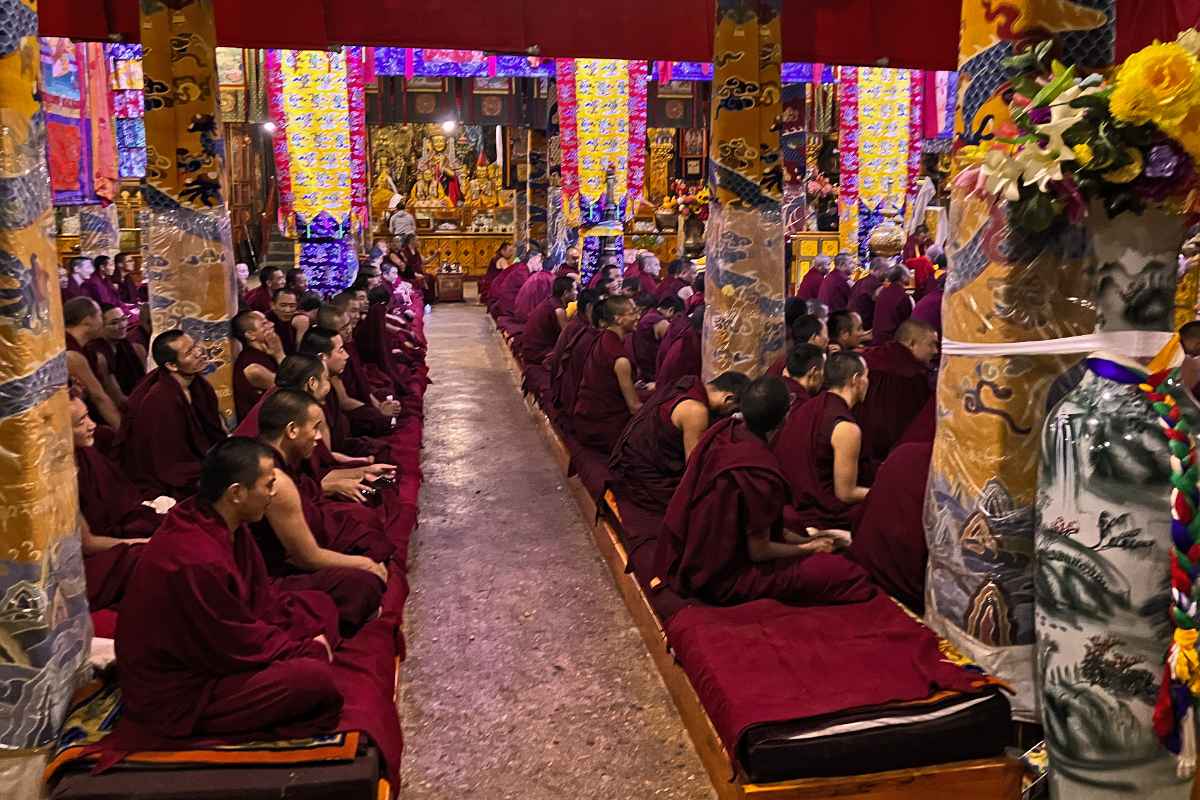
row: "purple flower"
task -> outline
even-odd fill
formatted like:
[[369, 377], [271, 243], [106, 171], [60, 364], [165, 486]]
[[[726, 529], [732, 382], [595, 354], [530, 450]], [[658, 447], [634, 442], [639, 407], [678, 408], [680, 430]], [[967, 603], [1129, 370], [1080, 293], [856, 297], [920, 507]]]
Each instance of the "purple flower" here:
[[1192, 159], [1172, 141], [1168, 140], [1152, 146], [1147, 156], [1143, 173], [1130, 186], [1137, 195], [1149, 202], [1162, 202], [1171, 197], [1185, 194], [1196, 181], [1196, 173]]
[[1084, 221], [1087, 211], [1087, 205], [1075, 181], [1070, 176], [1066, 176], [1063, 180], [1050, 182], [1050, 186], [1062, 202], [1068, 219], [1071, 224], [1078, 224]]
[[1152, 146], [1147, 157], [1143, 173], [1147, 178], [1171, 178], [1180, 165], [1183, 153], [1170, 143], [1165, 143]]
[[1035, 124], [1046, 124], [1052, 121], [1052, 113], [1050, 107], [1037, 107], [1029, 109], [1028, 114], [1029, 120]]

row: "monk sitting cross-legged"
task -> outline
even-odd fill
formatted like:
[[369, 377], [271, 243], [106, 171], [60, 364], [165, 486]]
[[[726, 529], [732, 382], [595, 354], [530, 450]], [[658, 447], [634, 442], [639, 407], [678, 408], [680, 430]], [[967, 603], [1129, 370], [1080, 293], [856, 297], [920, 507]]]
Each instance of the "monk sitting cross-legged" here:
[[668, 297], [658, 300], [654, 308], [642, 315], [633, 333], [633, 352], [638, 378], [647, 383], [655, 382], [660, 344], [666, 335], [674, 317], [683, 313], [684, 303], [679, 297]]
[[933, 395], [929, 370], [939, 351], [938, 337], [932, 327], [925, 322], [909, 319], [898, 327], [895, 340], [867, 350], [862, 354], [871, 373], [870, 386], [855, 414], [863, 430], [864, 452], [867, 459], [876, 466], [883, 461]]
[[274, 292], [271, 311], [266, 316], [274, 329], [284, 355], [294, 354], [298, 343], [309, 326], [310, 321], [307, 316], [298, 313], [300, 292], [289, 286]]
[[102, 305], [103, 330], [101, 337], [95, 339], [86, 346], [85, 351], [98, 367], [98, 376], [111, 398], [120, 406], [124, 405], [132, 392], [145, 373], [146, 352], [144, 347], [129, 341], [127, 331], [127, 319], [121, 306]]
[[575, 434], [582, 445], [610, 453], [630, 417], [642, 406], [635, 387], [634, 368], [626, 352], [623, 340], [636, 326], [638, 319], [634, 303], [625, 296], [614, 296], [601, 301], [596, 310], [596, 321], [601, 330], [583, 365], [579, 387], [572, 415]]
[[562, 331], [553, 350], [545, 362], [550, 374], [551, 398], [555, 410], [564, 415], [562, 421], [569, 421], [569, 416], [574, 407], [582, 374], [582, 369], [592, 345], [600, 334], [600, 330], [594, 326], [592, 318], [595, 304], [599, 302], [599, 296], [593, 289], [583, 289], [578, 295], [576, 314]]
[[800, 344], [793, 347], [785, 368], [783, 378], [792, 399], [793, 406], [803, 404], [820, 392], [824, 381], [824, 371], [826, 356], [824, 349], [811, 344]]
[[394, 551], [394, 545], [386, 538], [372, 509], [340, 504], [333, 514], [323, 513], [321, 488], [312, 479], [300, 473], [300, 464], [310, 457], [319, 439], [323, 415], [320, 405], [309, 396], [292, 390], [278, 390], [264, 402], [259, 414], [259, 441], [273, 453], [277, 476], [276, 497], [262, 521], [255, 524], [253, 530], [271, 575], [290, 575], [284, 585], [290, 588], [312, 588], [327, 591], [337, 603], [343, 626], [354, 630], [377, 611], [387, 577], [386, 563]]
[[257, 738], [262, 739], [304, 737], [332, 729], [340, 717], [342, 698], [331, 673], [332, 652], [340, 643], [335, 605], [321, 592], [282, 592], [269, 580], [260, 552], [246, 525], [260, 519], [272, 502], [276, 480], [271, 451], [250, 439], [236, 437], [219, 444], [206, 456], [199, 478], [198, 496], [176, 506], [144, 549], [121, 607], [116, 633], [116, 650], [124, 710], [107, 747], [115, 751], [171, 748], [187, 737]]
[[869, 382], [868, 369], [861, 356], [847, 351], [828, 356], [824, 373], [826, 390], [805, 403], [792, 409], [772, 445], [791, 490], [792, 505], [783, 514], [787, 525], [795, 529], [817, 528], [847, 531], [851, 530], [855, 507], [865, 499], [869, 490], [861, 484], [860, 464], [862, 433], [852, 411], [866, 393]]
[[346, 463], [339, 453], [351, 458], [361, 458], [387, 460], [390, 454], [387, 445], [372, 438], [351, 436], [351, 422], [347, 409], [358, 409], [360, 414], [378, 413], [349, 397], [342, 382], [342, 376], [348, 365], [349, 356], [344, 347], [341, 333], [315, 326], [309, 330], [300, 345], [298, 355], [310, 355], [322, 360], [327, 368], [331, 389], [322, 402], [328, 427], [329, 439], [326, 444], [333, 453], [336, 461]]
[[239, 419], [244, 418], [267, 390], [273, 386], [275, 374], [284, 356], [283, 349], [274, 327], [264, 314], [253, 310], [238, 313], [231, 322], [232, 335], [243, 346], [233, 367], [233, 387], [236, 411]]
[[66, 344], [66, 363], [69, 375], [79, 386], [89, 407], [99, 416], [99, 421], [115, 429], [121, 426], [122, 416], [117, 407], [117, 402], [104, 387], [94, 350], [89, 352], [85, 348], [103, 335], [103, 319], [100, 306], [89, 297], [77, 297], [66, 302], [63, 309]]
[[551, 295], [532, 311], [519, 338], [520, 349], [522, 358], [526, 364], [542, 364], [553, 350], [561, 332], [567, 327], [566, 307], [576, 296], [576, 287], [575, 280], [569, 277], [558, 277], [553, 280]]
[[193, 495], [204, 453], [227, 436], [221, 420], [216, 393], [203, 375], [208, 366], [203, 350], [184, 332], [176, 329], [163, 332], [155, 338], [151, 348], [152, 356], [158, 368], [147, 374], [129, 399], [126, 414], [116, 442], [126, 474], [141, 490], [143, 498], [150, 499], [163, 495], [180, 500]]
[[861, 568], [841, 556], [832, 554], [836, 540], [825, 536], [804, 536], [784, 528], [783, 511], [788, 496], [787, 482], [767, 441], [788, 412], [789, 396], [780, 378], [766, 377], [753, 382], [741, 393], [741, 419], [724, 419], [711, 427], [693, 452], [684, 475], [668, 507], [656, 552], [655, 575], [682, 597], [696, 597], [712, 604], [729, 605], [766, 598], [803, 605], [857, 602], [869, 599], [875, 591]]
[[686, 376], [672, 386], [660, 388], [629, 422], [613, 450], [609, 466], [617, 477], [620, 495], [648, 510], [663, 514], [684, 471], [687, 459], [713, 420], [737, 411], [739, 393], [750, 381], [745, 375], [730, 370], [705, 385], [697, 376]]

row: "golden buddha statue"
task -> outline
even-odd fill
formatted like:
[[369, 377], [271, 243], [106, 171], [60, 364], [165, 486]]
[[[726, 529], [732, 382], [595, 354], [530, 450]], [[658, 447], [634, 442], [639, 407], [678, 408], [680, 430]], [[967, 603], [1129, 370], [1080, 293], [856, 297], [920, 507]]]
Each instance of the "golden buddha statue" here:
[[421, 171], [410, 192], [408, 205], [413, 208], [445, 208], [451, 205], [440, 182], [436, 180], [431, 172], [427, 169]]
[[372, 219], [382, 221], [386, 220], [392, 202], [392, 198], [398, 196], [398, 190], [388, 169], [385, 165], [376, 177], [370, 197], [370, 207]]
[[474, 177], [469, 181], [466, 192], [466, 204], [473, 208], [489, 210], [495, 207], [496, 203], [494, 184], [488, 174], [489, 166], [481, 157], [481, 163], [477, 164], [474, 173]]
[[504, 196], [502, 190], [502, 186], [503, 182], [501, 174], [501, 166], [497, 163], [493, 163], [486, 166], [486, 172], [489, 183], [490, 199], [489, 197], [490, 208], [500, 208], [504, 207]]
[[458, 175], [459, 168], [454, 154], [445, 135], [436, 129], [428, 137], [425, 142], [422, 155], [418, 163], [419, 170], [429, 172], [433, 179], [441, 186], [442, 195], [450, 206], [456, 206], [462, 199], [462, 191]]

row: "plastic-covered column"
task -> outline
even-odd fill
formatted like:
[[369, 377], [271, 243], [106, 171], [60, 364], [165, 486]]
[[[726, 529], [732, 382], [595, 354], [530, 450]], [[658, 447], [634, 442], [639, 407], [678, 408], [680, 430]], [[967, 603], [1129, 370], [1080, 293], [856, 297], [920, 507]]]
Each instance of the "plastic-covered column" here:
[[528, 136], [527, 162], [528, 166], [527, 191], [529, 238], [545, 245], [547, 238], [549, 177], [548, 172], [549, 157], [546, 131], [529, 129]]
[[66, 381], [63, 325], [46, 148], [46, 129], [38, 93], [39, 56], [37, 6], [27, 0], [0, 0], [0, 391], [0, 681], [6, 688], [0, 703], [0, 750], [8, 751], [0, 763], [0, 797], [38, 797], [42, 756], [35, 751], [53, 742], [63, 722], [81, 669], [86, 666], [91, 636], [79, 536], [77, 489]]
[[784, 244], [781, 212], [782, 168], [778, 122], [781, 112], [780, 0], [720, 0], [716, 13], [709, 183], [711, 199], [706, 230], [706, 315], [704, 325], [703, 372], [706, 379], [732, 369], [754, 377], [762, 376], [784, 347]]
[[228, 323], [237, 308], [231, 229], [226, 202], [224, 152], [216, 100], [215, 31], [212, 0], [176, 0], [172, 3], [150, 2], [140, 3], [141, 31], [143, 36], [148, 173], [143, 186], [143, 268], [148, 276], [154, 334], [179, 327], [203, 347], [211, 368], [207, 376], [217, 393], [226, 422], [232, 422], [232, 349]]

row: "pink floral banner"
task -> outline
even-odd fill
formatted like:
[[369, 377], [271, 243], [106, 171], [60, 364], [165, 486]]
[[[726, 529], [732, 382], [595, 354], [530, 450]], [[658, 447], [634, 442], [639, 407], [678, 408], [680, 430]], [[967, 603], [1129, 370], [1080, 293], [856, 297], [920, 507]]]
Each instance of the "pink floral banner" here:
[[859, 170], [859, 129], [857, 68], [842, 66], [840, 72], [839, 87], [840, 135], [839, 141], [840, 167], [839, 198], [839, 228], [840, 250], [850, 253], [857, 253], [858, 246], [859, 194], [858, 190]]
[[908, 172], [907, 179], [906, 206], [915, 199], [920, 179], [924, 132], [924, 119], [925, 73], [920, 70], [912, 70], [910, 74], [909, 119], [909, 134], [907, 160]]
[[556, 76], [560, 133], [561, 161], [561, 182], [564, 210], [578, 207], [579, 179], [579, 143], [577, 127], [577, 111], [575, 85], [575, 59], [556, 59]]
[[365, 100], [365, 80], [366, 66], [364, 60], [364, 48], [358, 47], [346, 47], [347, 61], [348, 106], [351, 153], [351, 214], [364, 228], [368, 225], [367, 162], [367, 138]]
[[287, 141], [287, 117], [283, 101], [283, 78], [281, 66], [281, 50], [267, 49], [265, 59], [267, 78], [267, 93], [269, 117], [276, 127], [273, 143], [279, 199], [278, 220], [280, 230], [286, 233], [293, 225], [294, 198]]
[[647, 145], [647, 91], [648, 73], [647, 62], [639, 60], [628, 62], [629, 122], [629, 138], [627, 172], [626, 216], [632, 217], [643, 192], [645, 177], [645, 168]]

